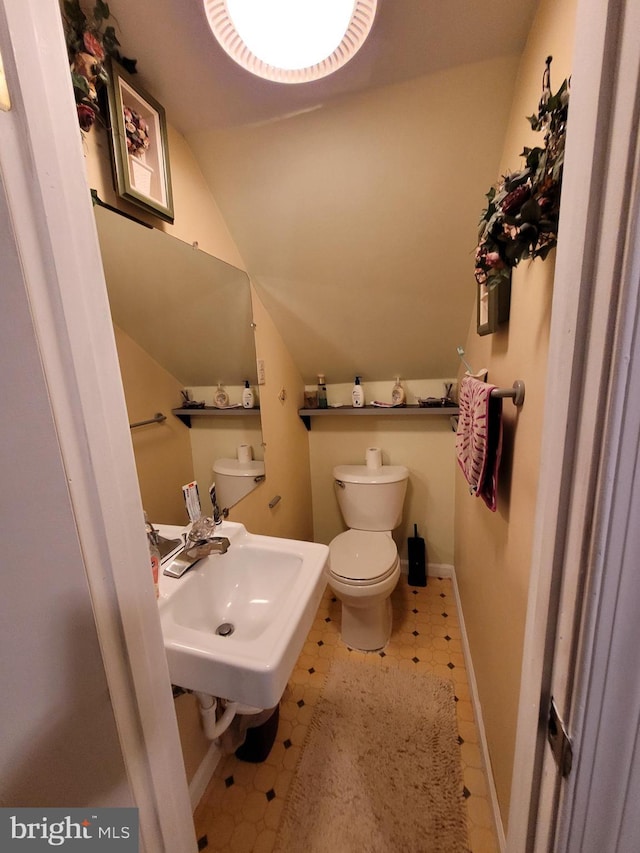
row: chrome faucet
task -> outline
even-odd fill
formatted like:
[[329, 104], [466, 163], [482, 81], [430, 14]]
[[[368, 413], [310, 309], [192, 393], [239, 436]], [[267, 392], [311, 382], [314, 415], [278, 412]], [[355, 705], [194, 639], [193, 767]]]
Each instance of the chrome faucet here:
[[201, 540], [195, 543], [197, 548], [202, 548], [207, 549], [207, 555], [213, 552], [223, 554], [225, 554], [230, 546], [230, 540], [226, 537], [217, 536]]
[[175, 578], [180, 578], [194, 565], [201, 559], [213, 553], [225, 554], [230, 546], [230, 542], [227, 537], [217, 536], [208, 537], [190, 541], [185, 535], [185, 545], [182, 551], [177, 554], [170, 564], [163, 569], [163, 574]]

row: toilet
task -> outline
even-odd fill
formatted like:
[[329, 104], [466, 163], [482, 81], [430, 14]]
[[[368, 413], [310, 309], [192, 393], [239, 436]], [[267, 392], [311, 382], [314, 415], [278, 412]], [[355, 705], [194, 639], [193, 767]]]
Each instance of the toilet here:
[[396, 546], [391, 533], [401, 522], [409, 472], [405, 466], [382, 466], [375, 468], [364, 465], [341, 465], [334, 468], [333, 473], [337, 498], [343, 518], [350, 529], [338, 535], [330, 542], [327, 569], [328, 583], [342, 604], [342, 640], [351, 648], [366, 651], [381, 650], [390, 638], [392, 621], [391, 594], [400, 577], [400, 562]]
[[258, 482], [265, 478], [265, 466], [263, 461], [259, 461], [248, 458], [221, 458], [214, 461], [213, 468], [213, 478], [215, 483], [217, 503], [220, 508], [230, 508], [253, 490]]

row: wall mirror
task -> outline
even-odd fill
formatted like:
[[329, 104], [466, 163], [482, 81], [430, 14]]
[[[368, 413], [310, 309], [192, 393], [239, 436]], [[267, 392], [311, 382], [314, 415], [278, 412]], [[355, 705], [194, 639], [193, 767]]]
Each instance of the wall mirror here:
[[[196, 389], [221, 384], [241, 389], [247, 379], [257, 387], [257, 373], [249, 278], [245, 272], [166, 233], [140, 223], [96, 203], [94, 209], [113, 322], [184, 388], [196, 388], [195, 399], [203, 399]], [[206, 493], [211, 480], [213, 462], [220, 458], [233, 458], [239, 445], [250, 443], [256, 459], [261, 459], [262, 441], [259, 409], [242, 418], [192, 417], [188, 432], [195, 477], [199, 482], [204, 511], [208, 511]], [[146, 445], [154, 444], [159, 455], [163, 454], [162, 427], [144, 427]], [[141, 491], [145, 500], [144, 477], [155, 476], [154, 490], [158, 488], [157, 472], [139, 464], [138, 451], [134, 441]], [[182, 402], [178, 392], [172, 406], [177, 409]], [[176, 417], [169, 411], [163, 411], [169, 420]], [[176, 491], [175, 481], [167, 487]], [[180, 431], [189, 428], [179, 422]], [[213, 400], [204, 399], [209, 407]]]

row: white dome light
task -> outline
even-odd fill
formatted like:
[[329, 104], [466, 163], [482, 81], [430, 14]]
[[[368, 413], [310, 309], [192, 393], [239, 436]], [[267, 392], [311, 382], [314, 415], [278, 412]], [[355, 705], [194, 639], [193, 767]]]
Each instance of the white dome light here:
[[211, 29], [219, 42], [232, 59], [252, 73], [269, 80], [285, 83], [299, 83], [318, 79], [332, 73], [349, 61], [360, 48], [369, 34], [375, 15], [377, 0], [204, 0], [204, 6]]

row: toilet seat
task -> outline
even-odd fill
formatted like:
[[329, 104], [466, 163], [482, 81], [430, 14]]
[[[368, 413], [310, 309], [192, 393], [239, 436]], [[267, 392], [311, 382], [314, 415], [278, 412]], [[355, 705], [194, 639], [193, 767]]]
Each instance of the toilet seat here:
[[330, 544], [329, 573], [342, 583], [351, 586], [366, 586], [386, 580], [395, 572], [398, 562], [397, 548], [389, 533], [354, 530], [348, 530], [334, 538]]

